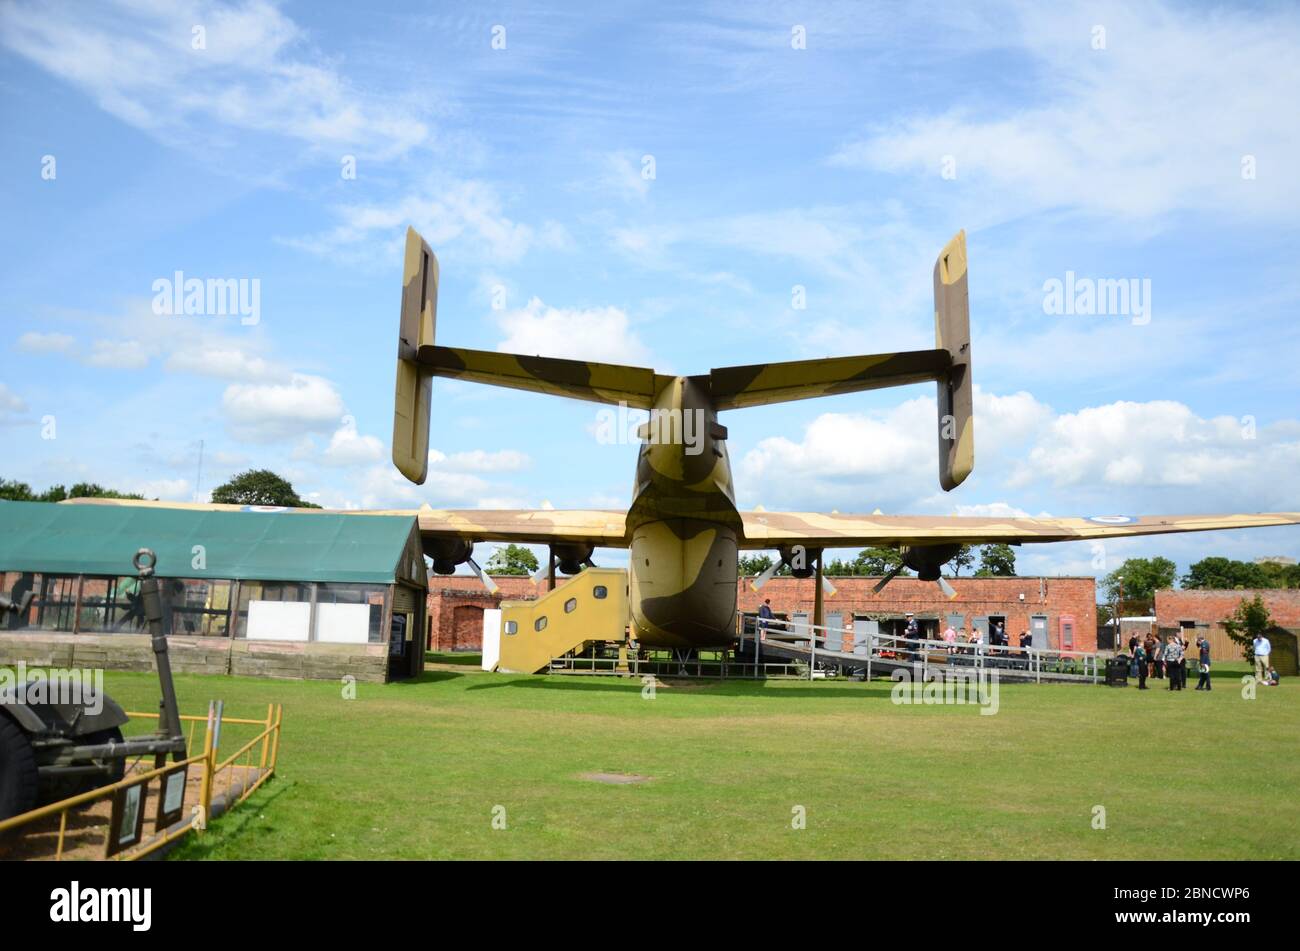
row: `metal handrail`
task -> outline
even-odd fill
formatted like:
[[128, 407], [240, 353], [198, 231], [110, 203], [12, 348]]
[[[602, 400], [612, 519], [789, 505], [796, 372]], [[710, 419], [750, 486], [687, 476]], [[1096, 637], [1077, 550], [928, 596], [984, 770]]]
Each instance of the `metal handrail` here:
[[[881, 649], [911, 654], [940, 653], [974, 658], [978, 663], [990, 657], [1025, 661], [1040, 678], [1043, 673], [1098, 681], [1098, 653], [1085, 651], [989, 644], [981, 642], [951, 641], [877, 633], [868, 638], [867, 658], [876, 658]], [[754, 637], [761, 639], [770, 635], [776, 640], [795, 642], [808, 641], [811, 660], [815, 663], [818, 641], [822, 642], [821, 650], [827, 650], [825, 644], [833, 639], [817, 632], [834, 632], [842, 646], [845, 642], [845, 635], [849, 635], [848, 644], [853, 645], [852, 635], [856, 633], [853, 628], [836, 627], [776, 618], [761, 618]], [[1077, 659], [1081, 672], [1067, 672], [1054, 669], [1068, 662], [1072, 666]], [[854, 654], [852, 647], [839, 653]]]

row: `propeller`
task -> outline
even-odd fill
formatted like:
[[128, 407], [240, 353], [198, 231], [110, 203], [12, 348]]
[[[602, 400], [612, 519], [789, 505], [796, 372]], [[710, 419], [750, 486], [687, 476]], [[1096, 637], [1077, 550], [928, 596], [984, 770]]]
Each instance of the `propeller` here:
[[497, 594], [499, 591], [499, 587], [480, 565], [479, 565], [471, 555], [466, 558], [465, 563], [473, 570], [490, 594]]
[[873, 588], [873, 592], [877, 594], [881, 593], [887, 584], [902, 572], [906, 566], [900, 563], [881, 579]]
[[751, 589], [758, 592], [786, 563], [784, 559], [779, 559], [766, 569], [751, 582]]
[[957, 594], [956, 590], [941, 576], [937, 579], [937, 584], [949, 600], [956, 598]]

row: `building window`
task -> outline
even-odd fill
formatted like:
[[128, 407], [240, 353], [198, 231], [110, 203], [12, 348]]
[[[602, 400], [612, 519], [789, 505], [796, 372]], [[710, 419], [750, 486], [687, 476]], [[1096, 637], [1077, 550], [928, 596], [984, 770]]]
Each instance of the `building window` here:
[[147, 627], [140, 587], [140, 579], [132, 576], [102, 577], [86, 575], [83, 579], [77, 630], [88, 633], [147, 633]]
[[572, 613], [577, 608], [577, 598], [570, 598], [565, 602], [564, 609], [565, 613]]
[[164, 616], [170, 619], [168, 633], [174, 635], [208, 637], [225, 637], [229, 635], [229, 628], [232, 582], [228, 580], [190, 579], [160, 579], [164, 601]]
[[0, 621], [0, 627], [9, 631], [51, 631], [72, 632], [78, 579], [76, 575], [50, 575], [26, 572], [8, 572], [3, 575], [4, 591], [14, 602], [20, 602], [27, 592], [32, 592], [34, 597], [27, 612], [22, 616], [6, 611]]
[[608, 591], [605, 586], [601, 585], [599, 586], [595, 586], [593, 590], [593, 597], [598, 600], [607, 598]]
[[243, 581], [240, 586], [238, 609], [236, 620], [236, 636], [256, 640], [275, 640], [308, 641], [310, 632], [311, 585], [307, 583], [267, 581]]
[[542, 616], [536, 619], [534, 627], [535, 627], [535, 631], [539, 632], [544, 631], [547, 625], [547, 616]]
[[312, 640], [322, 642], [345, 643], [381, 643], [384, 599], [386, 586], [378, 585], [334, 583], [318, 583], [316, 587], [316, 608]]

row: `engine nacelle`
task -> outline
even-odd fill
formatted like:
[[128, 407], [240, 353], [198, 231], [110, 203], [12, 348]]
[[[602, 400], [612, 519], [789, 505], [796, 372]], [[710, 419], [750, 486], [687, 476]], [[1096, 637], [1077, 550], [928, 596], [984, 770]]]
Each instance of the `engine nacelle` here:
[[822, 549], [813, 549], [797, 546], [783, 546], [778, 549], [782, 560], [790, 567], [791, 573], [796, 578], [805, 579], [814, 577], [816, 572], [816, 564], [822, 556]]
[[441, 575], [449, 575], [454, 573], [457, 565], [464, 563], [472, 556], [473, 544], [462, 539], [452, 538], [424, 538], [422, 545], [424, 554], [432, 560], [434, 572]]
[[960, 551], [961, 544], [944, 544], [940, 545], [914, 546], [903, 546], [900, 551], [904, 564], [916, 572], [920, 580], [937, 581], [941, 576], [942, 567]]
[[569, 576], [577, 575], [591, 559], [594, 552], [594, 545], [579, 543], [556, 543], [552, 548], [560, 573]]

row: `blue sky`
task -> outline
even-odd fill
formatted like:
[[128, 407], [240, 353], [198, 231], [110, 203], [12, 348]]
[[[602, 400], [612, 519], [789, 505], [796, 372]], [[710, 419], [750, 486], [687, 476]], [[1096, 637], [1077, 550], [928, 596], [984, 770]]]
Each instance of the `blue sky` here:
[[[938, 489], [930, 385], [733, 412], [725, 418], [742, 506], [903, 513], [1147, 514], [1300, 510], [1300, 434], [1294, 366], [1300, 350], [1300, 281], [1294, 268], [1300, 217], [1300, 12], [1285, 5], [1226, 6], [967, 4], [368, 4], [159, 2], [19, 3], [0, 6], [0, 303], [9, 349], [0, 380], [0, 425], [8, 442], [2, 474], [40, 487], [87, 479], [168, 499], [194, 499], [245, 467], [272, 467], [321, 504], [340, 507], [624, 507], [636, 449], [596, 442], [596, 405], [448, 382], [436, 383], [430, 481], [406, 485], [388, 461], [402, 232], [414, 223], [440, 255], [439, 343], [624, 362], [688, 374], [739, 363], [924, 348], [933, 340], [930, 275], [936, 253], [959, 227], [968, 230], [977, 405], [976, 473], [953, 494]], [[1102, 564], [1085, 544], [1024, 548], [1022, 572], [1095, 573], [1131, 555], [1167, 554], [1184, 567], [1203, 555], [1300, 555], [1300, 530], [1275, 529], [1109, 544]], [[259, 282], [259, 317], [154, 314], [154, 281], [184, 276]], [[1045, 286], [1067, 277], [1135, 280], [1150, 288], [1150, 315], [1046, 313]]]

